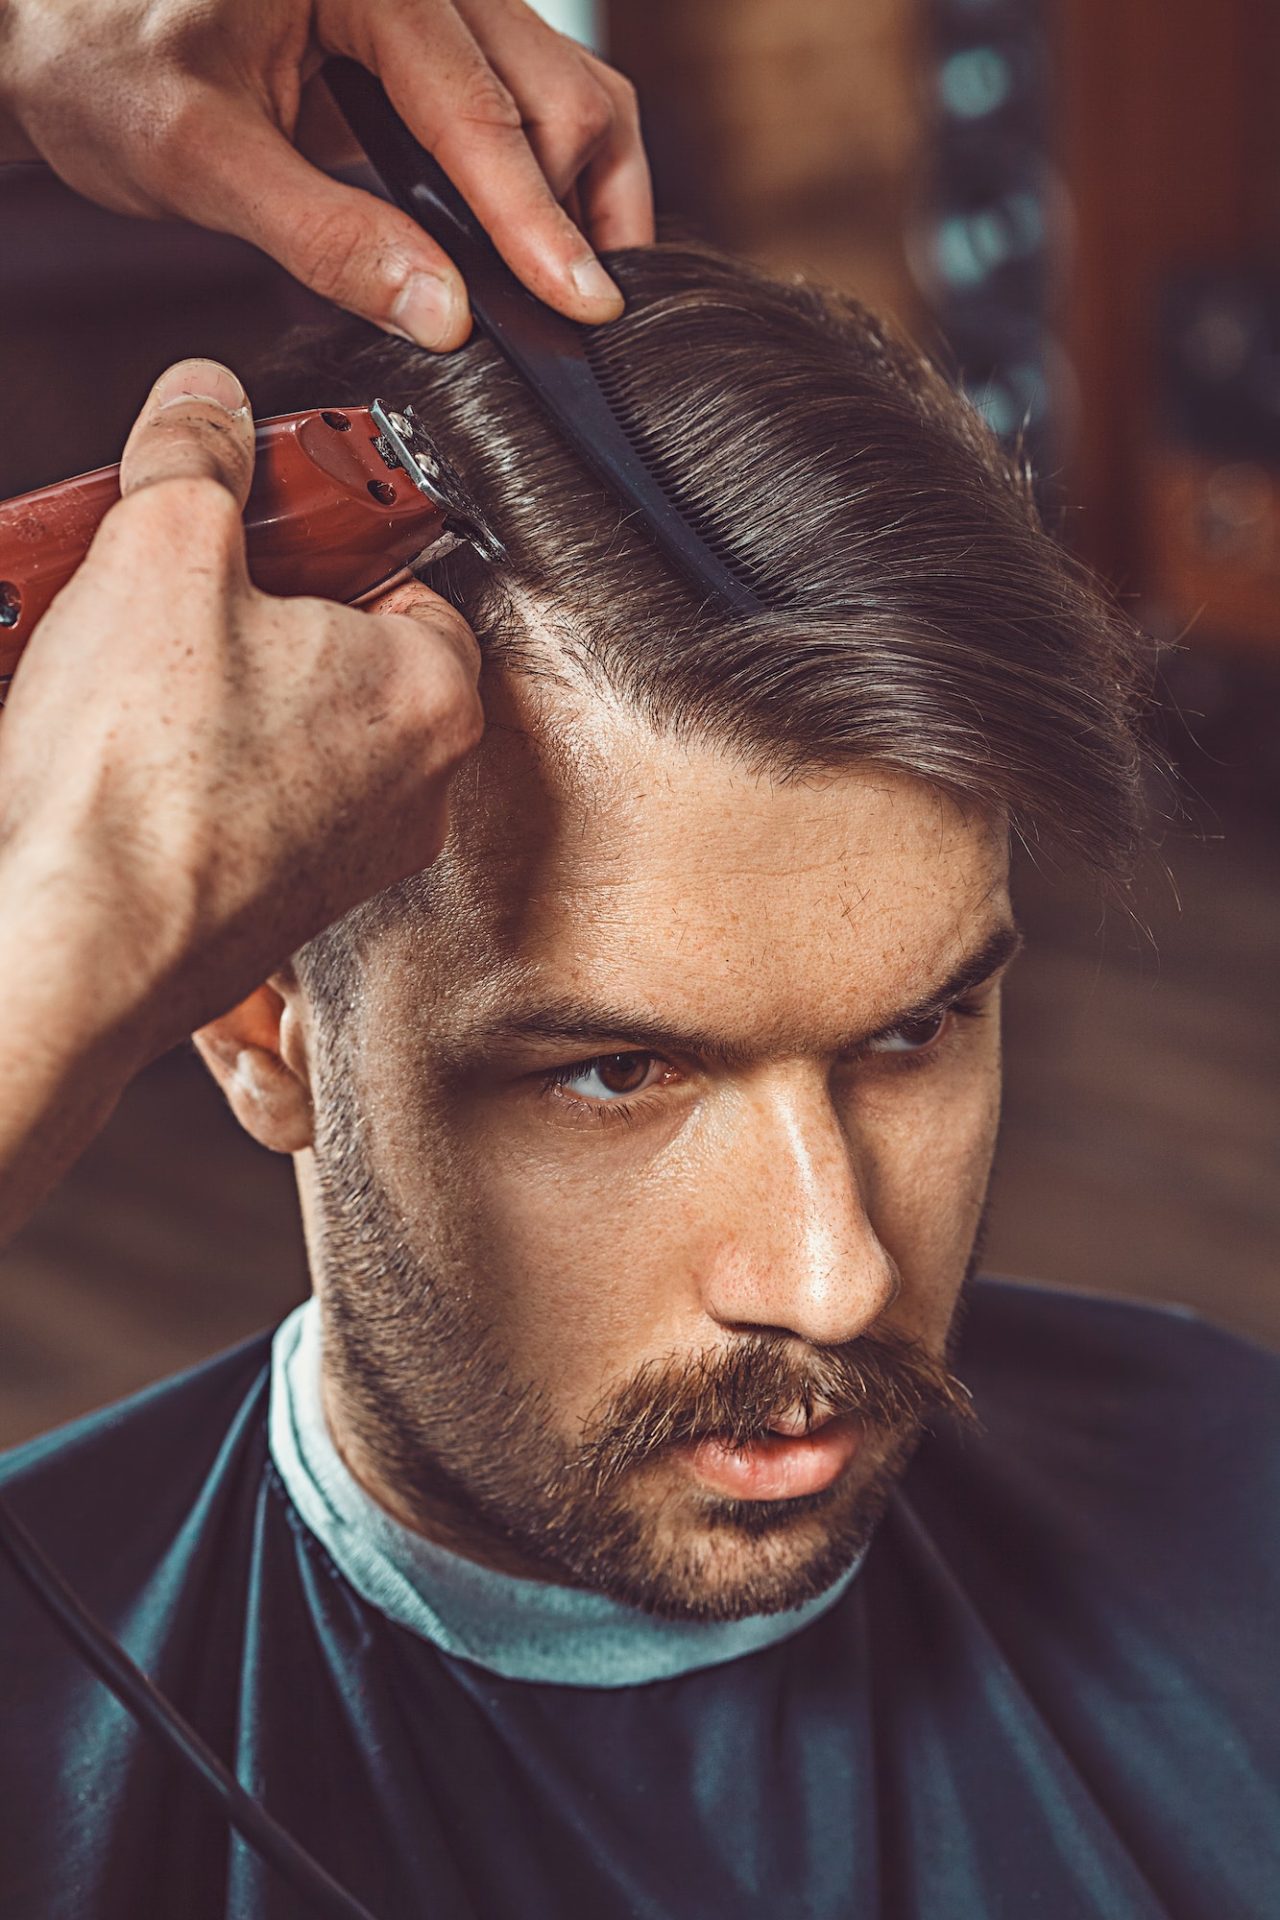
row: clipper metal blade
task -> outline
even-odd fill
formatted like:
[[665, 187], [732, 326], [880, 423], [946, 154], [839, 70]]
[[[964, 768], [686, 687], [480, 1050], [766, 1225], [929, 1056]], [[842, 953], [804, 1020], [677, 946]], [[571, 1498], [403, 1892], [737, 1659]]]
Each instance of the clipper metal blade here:
[[[390, 409], [379, 399], [370, 404], [370, 416], [379, 431], [376, 447], [390, 469], [403, 468], [418, 489], [445, 513], [445, 532], [471, 545], [484, 561], [495, 564], [506, 560], [506, 550], [455, 470], [415, 415], [411, 405], [401, 410]], [[439, 546], [428, 551], [434, 556]]]

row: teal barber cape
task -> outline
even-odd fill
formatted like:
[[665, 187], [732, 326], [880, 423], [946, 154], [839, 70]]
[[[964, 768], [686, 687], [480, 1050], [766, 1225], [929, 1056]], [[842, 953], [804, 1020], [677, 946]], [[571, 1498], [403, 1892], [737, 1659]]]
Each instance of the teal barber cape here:
[[[649, 1684], [594, 1687], [506, 1678], [389, 1618], [348, 1584], [286, 1493], [267, 1446], [268, 1337], [7, 1456], [0, 1467], [5, 1496], [77, 1589], [252, 1791], [381, 1920], [1263, 1920], [1280, 1913], [1280, 1547], [1280, 1363], [1184, 1314], [982, 1280], [971, 1288], [958, 1362], [985, 1425], [978, 1436], [939, 1431], [924, 1441], [851, 1584], [821, 1616], [779, 1643]], [[307, 1910], [81, 1664], [0, 1560], [0, 1914], [7, 1920], [304, 1920]]]

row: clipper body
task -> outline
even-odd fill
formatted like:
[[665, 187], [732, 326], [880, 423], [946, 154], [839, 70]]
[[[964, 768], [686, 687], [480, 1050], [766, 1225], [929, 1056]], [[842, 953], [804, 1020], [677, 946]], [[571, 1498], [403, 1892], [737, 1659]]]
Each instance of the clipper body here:
[[[466, 540], [493, 561], [503, 550], [409, 408], [399, 414], [374, 401], [373, 406], [315, 410], [269, 419], [257, 425], [254, 478], [244, 516], [250, 575], [259, 589], [279, 595], [308, 594], [351, 604], [402, 578], [412, 562], [427, 562]], [[118, 465], [69, 479], [0, 504], [0, 694], [40, 616], [81, 563], [104, 516], [120, 496]]]

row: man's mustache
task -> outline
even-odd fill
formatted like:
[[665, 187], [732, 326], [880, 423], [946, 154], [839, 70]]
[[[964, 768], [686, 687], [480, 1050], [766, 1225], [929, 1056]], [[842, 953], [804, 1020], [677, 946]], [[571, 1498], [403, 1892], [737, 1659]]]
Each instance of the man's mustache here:
[[945, 1364], [914, 1338], [886, 1329], [838, 1347], [814, 1348], [798, 1357], [793, 1337], [760, 1335], [694, 1359], [675, 1358], [648, 1363], [613, 1397], [591, 1423], [579, 1463], [601, 1490], [624, 1472], [672, 1446], [714, 1436], [738, 1449], [767, 1435], [777, 1423], [803, 1410], [806, 1426], [833, 1417], [853, 1415], [867, 1427], [898, 1434], [918, 1430], [942, 1414], [968, 1426], [977, 1425], [970, 1392]]

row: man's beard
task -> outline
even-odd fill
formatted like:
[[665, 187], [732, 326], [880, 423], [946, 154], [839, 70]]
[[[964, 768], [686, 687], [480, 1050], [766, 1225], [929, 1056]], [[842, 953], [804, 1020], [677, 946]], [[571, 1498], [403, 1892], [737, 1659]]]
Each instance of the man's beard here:
[[[315, 1155], [328, 1376], [357, 1449], [423, 1532], [482, 1560], [536, 1569], [546, 1579], [594, 1590], [651, 1613], [687, 1619], [728, 1620], [794, 1608], [825, 1591], [862, 1553], [925, 1428], [941, 1416], [966, 1424], [974, 1421], [968, 1390], [920, 1342], [885, 1328], [837, 1346], [812, 1347], [782, 1332], [738, 1336], [704, 1352], [647, 1362], [601, 1400], [575, 1446], [556, 1432], [546, 1392], [516, 1378], [476, 1306], [466, 1261], [437, 1246], [429, 1264], [414, 1247], [371, 1163], [348, 1075], [326, 1087], [319, 1109]], [[853, 1416], [864, 1431], [854, 1468], [822, 1492], [788, 1499], [748, 1500], [702, 1493], [695, 1539], [663, 1540], [650, 1502], [636, 1495], [646, 1467], [704, 1436], [745, 1447], [798, 1407], [821, 1417]], [[980, 1231], [967, 1266], [971, 1275], [979, 1257]]]

